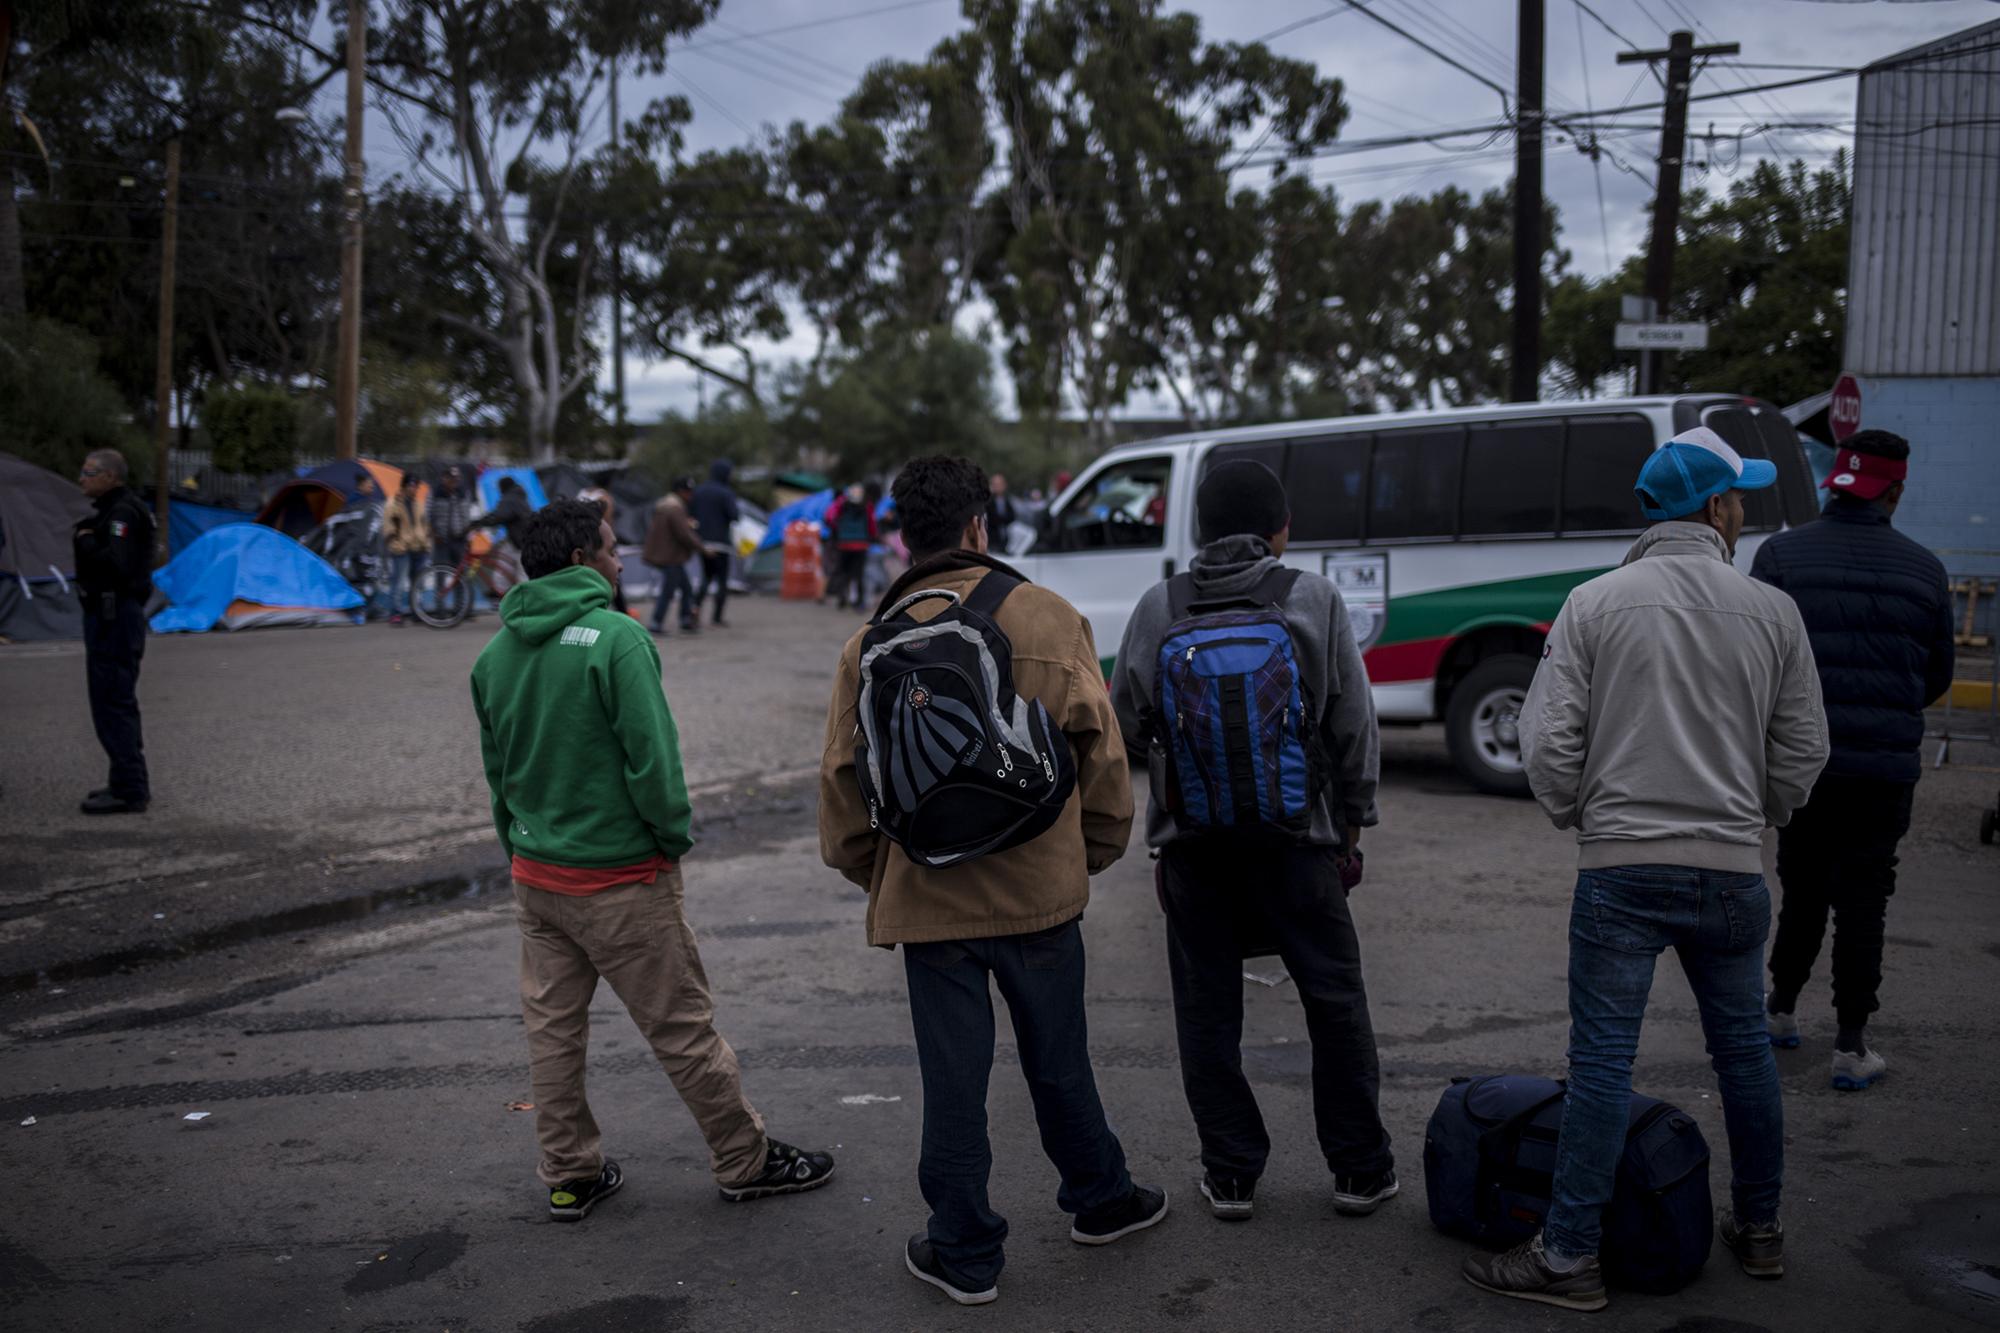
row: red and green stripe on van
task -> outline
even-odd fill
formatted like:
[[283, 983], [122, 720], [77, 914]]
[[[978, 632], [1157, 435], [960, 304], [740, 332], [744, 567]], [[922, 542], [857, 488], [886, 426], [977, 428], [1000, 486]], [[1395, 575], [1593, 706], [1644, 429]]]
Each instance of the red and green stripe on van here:
[[[1363, 655], [1372, 685], [1431, 680], [1454, 641], [1488, 627], [1518, 627], [1547, 631], [1572, 588], [1607, 571], [1603, 568], [1591, 568], [1484, 583], [1464, 585], [1404, 596], [1390, 596], [1387, 621], [1378, 642]], [[1108, 680], [1116, 657], [1101, 659]]]
[[1524, 627], [1546, 632], [1573, 588], [1605, 572], [1601, 567], [1446, 588], [1431, 592], [1390, 598], [1386, 625], [1376, 644], [1363, 655], [1371, 683], [1379, 685], [1432, 679], [1454, 641], [1488, 627]]

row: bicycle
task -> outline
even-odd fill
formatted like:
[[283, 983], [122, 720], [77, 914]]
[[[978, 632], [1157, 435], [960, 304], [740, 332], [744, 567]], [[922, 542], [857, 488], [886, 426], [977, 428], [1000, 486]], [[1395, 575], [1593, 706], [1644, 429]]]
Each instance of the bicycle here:
[[496, 605], [509, 587], [521, 580], [518, 568], [499, 543], [479, 532], [467, 542], [465, 552], [456, 564], [435, 563], [422, 572], [410, 592], [411, 612], [418, 621], [437, 630], [457, 626], [470, 615], [476, 587], [483, 587]]

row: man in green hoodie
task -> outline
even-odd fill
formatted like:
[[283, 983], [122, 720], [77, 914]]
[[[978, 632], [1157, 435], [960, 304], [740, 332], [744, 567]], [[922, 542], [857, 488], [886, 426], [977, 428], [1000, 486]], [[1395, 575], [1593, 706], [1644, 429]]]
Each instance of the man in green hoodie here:
[[510, 590], [500, 606], [503, 628], [477, 660], [470, 678], [496, 832], [511, 862], [522, 942], [520, 972], [540, 1149], [539, 1178], [548, 1188], [552, 1218], [575, 1222], [624, 1182], [619, 1164], [605, 1157], [583, 1087], [590, 1004], [600, 976], [613, 987], [695, 1118], [711, 1152], [711, 1170], [726, 1201], [817, 1189], [832, 1177], [832, 1156], [799, 1150], [766, 1135], [762, 1119], [743, 1094], [737, 1057], [714, 1027], [712, 1003], [695, 939], [684, 917], [679, 859], [691, 848], [689, 805], [674, 722], [662, 693], [658, 653], [642, 625], [609, 609], [621, 570], [613, 533], [595, 505], [560, 499], [519, 524], [517, 534], [527, 581]]

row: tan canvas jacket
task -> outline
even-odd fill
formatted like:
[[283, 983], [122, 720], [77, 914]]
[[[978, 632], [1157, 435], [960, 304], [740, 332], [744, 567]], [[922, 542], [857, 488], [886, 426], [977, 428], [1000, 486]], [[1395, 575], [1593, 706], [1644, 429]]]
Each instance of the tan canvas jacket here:
[[[1078, 785], [1058, 820], [1047, 832], [1020, 846], [943, 869], [918, 866], [873, 828], [855, 769], [861, 630], [842, 652], [830, 705], [820, 784], [819, 838], [824, 862], [869, 891], [867, 930], [870, 943], [878, 946], [1027, 933], [1061, 924], [1081, 914], [1089, 899], [1089, 877], [1109, 867], [1127, 849], [1134, 813], [1127, 756], [1087, 621], [1059, 595], [1026, 583], [1002, 604], [996, 621], [1010, 641], [1016, 693], [1040, 699], [1072, 745]], [[935, 558], [909, 571], [885, 597], [885, 605], [919, 588], [946, 588], [964, 597], [999, 562], [962, 551]], [[927, 620], [946, 604], [933, 598], [910, 609], [914, 619]]]

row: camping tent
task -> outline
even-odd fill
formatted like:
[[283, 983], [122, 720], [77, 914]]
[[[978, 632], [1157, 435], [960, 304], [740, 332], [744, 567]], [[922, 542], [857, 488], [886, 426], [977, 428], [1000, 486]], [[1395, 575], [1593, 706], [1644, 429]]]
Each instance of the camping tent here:
[[[254, 521], [299, 539], [344, 509], [354, 499], [365, 494], [379, 502], [395, 494], [402, 484], [403, 470], [375, 459], [353, 459], [339, 461], [303, 472], [299, 477], [280, 486], [261, 507]], [[427, 499], [428, 486], [419, 486], [418, 504]]]
[[782, 545], [785, 529], [793, 522], [804, 521], [817, 525], [822, 523], [838, 492], [833, 489], [827, 489], [778, 508], [770, 514], [765, 533], [757, 548], [761, 551]]
[[91, 513], [91, 505], [77, 485], [49, 470], [0, 452], [0, 638], [21, 641], [81, 637], [82, 629], [81, 603], [74, 587], [72, 528]]
[[175, 497], [169, 508], [169, 555], [177, 554], [212, 528], [229, 524], [251, 522], [255, 516], [238, 509], [192, 502]]
[[259, 524], [232, 524], [211, 529], [154, 574], [155, 587], [172, 604], [150, 620], [154, 632], [205, 631], [218, 626], [231, 630], [262, 625], [359, 624], [363, 598], [327, 563], [284, 534]]
[[500, 478], [511, 477], [523, 488], [533, 509], [538, 511], [548, 504], [548, 495], [535, 471], [526, 467], [487, 468], [477, 481], [477, 492], [485, 509], [490, 510], [498, 503]]

